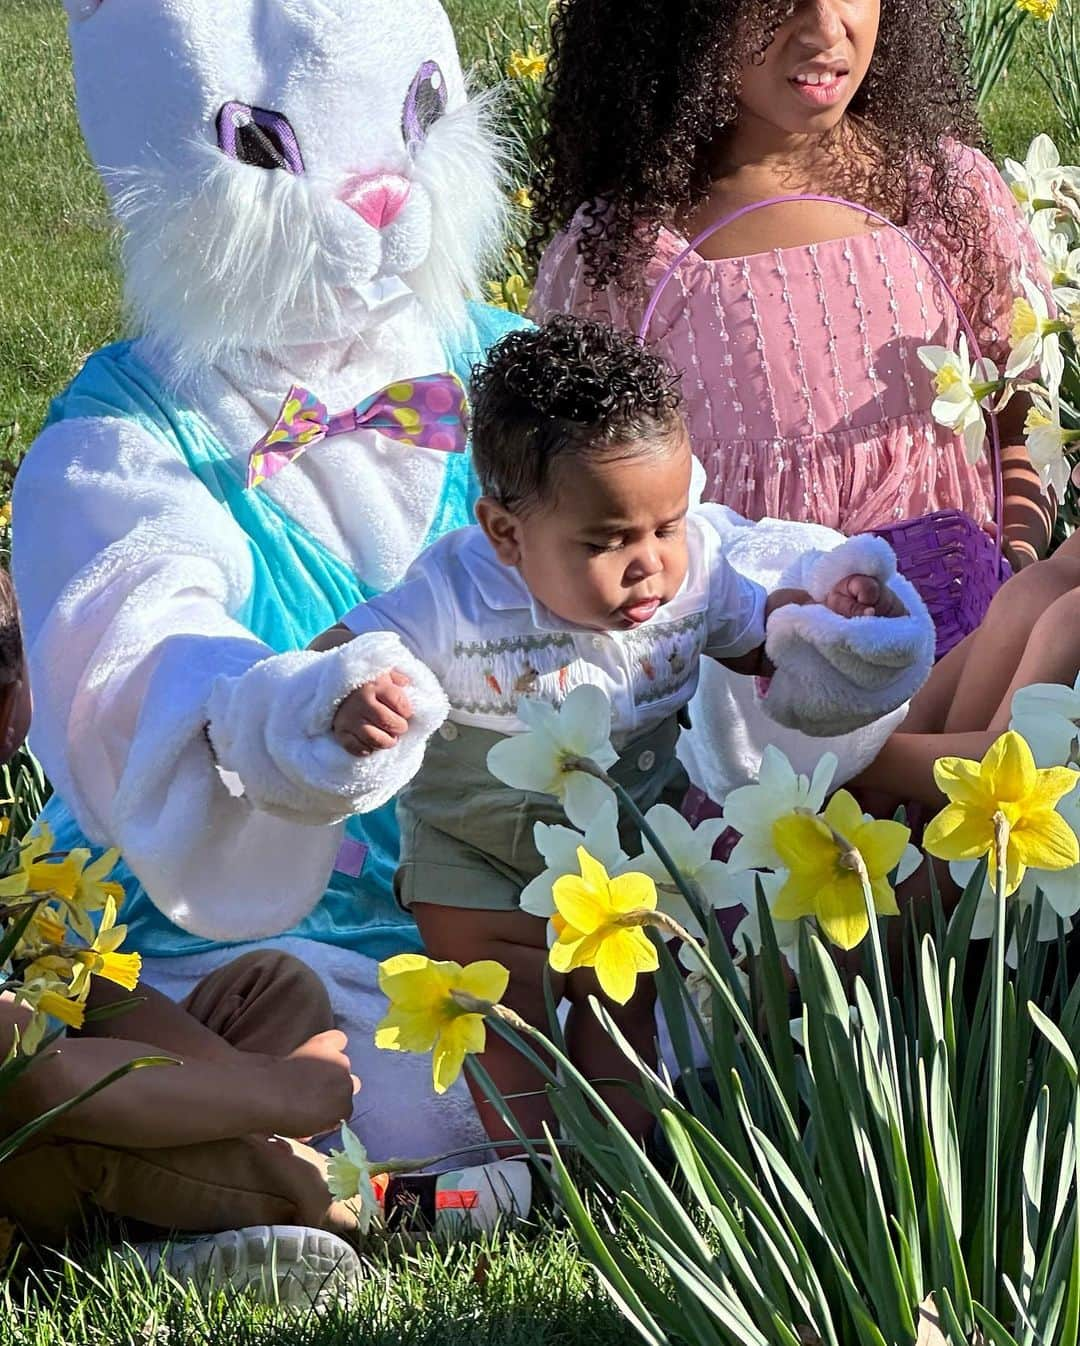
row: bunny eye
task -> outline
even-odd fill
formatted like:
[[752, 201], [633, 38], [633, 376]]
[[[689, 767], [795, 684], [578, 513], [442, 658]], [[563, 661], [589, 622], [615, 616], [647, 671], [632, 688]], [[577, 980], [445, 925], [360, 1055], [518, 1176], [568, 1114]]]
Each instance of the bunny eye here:
[[448, 94], [445, 76], [436, 62], [428, 61], [421, 66], [412, 82], [404, 105], [402, 129], [407, 148], [413, 153], [422, 144], [431, 128], [445, 113], [448, 100]]
[[281, 114], [236, 102], [229, 102], [222, 107], [217, 118], [218, 146], [226, 156], [246, 165], [271, 170], [282, 170], [294, 175], [304, 174], [304, 163], [296, 136], [288, 120]]

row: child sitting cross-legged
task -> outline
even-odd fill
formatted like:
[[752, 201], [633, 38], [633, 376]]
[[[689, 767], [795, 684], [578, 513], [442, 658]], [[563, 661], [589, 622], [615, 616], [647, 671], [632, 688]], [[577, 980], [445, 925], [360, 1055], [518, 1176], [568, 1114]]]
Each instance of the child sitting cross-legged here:
[[[420, 770], [398, 799], [402, 849], [396, 883], [399, 900], [413, 912], [430, 956], [461, 963], [493, 959], [511, 971], [505, 1003], [532, 1024], [546, 1026], [544, 980], [548, 949], [546, 923], [520, 909], [521, 890], [544, 869], [533, 841], [535, 823], [564, 821], [555, 799], [506, 787], [487, 771], [488, 752], [506, 736], [525, 732], [518, 699], [529, 696], [557, 705], [582, 684], [601, 688], [611, 702], [613, 741], [620, 759], [610, 770], [644, 811], [662, 800], [678, 806], [688, 784], [676, 756], [680, 713], [694, 694], [703, 653], [742, 674], [769, 676], [765, 626], [781, 608], [815, 602], [804, 588], [767, 591], [728, 564], [709, 518], [690, 508], [692, 457], [675, 374], [636, 340], [607, 326], [564, 317], [503, 339], [473, 379], [473, 453], [483, 495], [476, 507], [478, 526], [452, 533], [421, 555], [398, 588], [357, 608], [314, 643], [320, 650], [369, 633], [391, 632], [436, 676], [450, 704], [450, 717], [430, 740]], [[395, 670], [368, 682], [342, 701], [332, 727], [339, 744], [359, 756], [394, 748], [407, 733], [412, 712], [407, 676]], [[624, 1079], [627, 1063], [584, 1001], [598, 990], [594, 972], [584, 968], [554, 979], [554, 994], [571, 1002], [566, 1030], [570, 1054], [591, 1079]], [[907, 609], [881, 577], [844, 570], [843, 548], [831, 555], [828, 588], [817, 587], [830, 618], [902, 617]], [[528, 1136], [550, 1118], [538, 1075], [517, 1051], [490, 1037], [482, 1061]], [[614, 1017], [639, 1054], [655, 1060], [652, 990], [642, 986]], [[648, 1119], [624, 1088], [614, 1088], [610, 1101], [627, 1125], [642, 1132]], [[509, 1131], [473, 1089], [490, 1135], [503, 1140]], [[882, 713], [865, 707], [864, 723]]]

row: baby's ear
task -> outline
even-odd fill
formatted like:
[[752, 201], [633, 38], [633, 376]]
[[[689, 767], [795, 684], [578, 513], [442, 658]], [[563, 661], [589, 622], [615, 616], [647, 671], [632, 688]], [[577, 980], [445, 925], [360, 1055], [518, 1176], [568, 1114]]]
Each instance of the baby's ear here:
[[476, 502], [475, 513], [478, 523], [487, 537], [500, 561], [505, 565], [517, 565], [521, 558], [517, 517], [489, 496], [483, 496]]
[[67, 12], [72, 21], [84, 20], [92, 16], [104, 2], [104, 0], [64, 0], [64, 5]]

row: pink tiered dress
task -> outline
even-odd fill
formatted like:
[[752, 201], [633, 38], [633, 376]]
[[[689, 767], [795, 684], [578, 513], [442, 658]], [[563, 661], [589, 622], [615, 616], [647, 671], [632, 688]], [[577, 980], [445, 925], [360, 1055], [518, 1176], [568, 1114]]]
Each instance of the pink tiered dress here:
[[[886, 228], [833, 241], [717, 261], [690, 254], [665, 289], [648, 335], [651, 343], [681, 372], [692, 445], [707, 474], [706, 500], [718, 502], [753, 520], [766, 516], [816, 522], [852, 535], [941, 509], [961, 509], [981, 523], [993, 519], [993, 476], [988, 461], [968, 465], [960, 439], [934, 422], [930, 410], [934, 395], [931, 376], [916, 357], [920, 345], [955, 345], [959, 326], [955, 307], [922, 260], [899, 233]], [[982, 153], [958, 146], [955, 162], [987, 222], [986, 247], [993, 284], [987, 293], [974, 295], [944, 228], [912, 229], [912, 235], [931, 255], [966, 309], [985, 355], [1001, 365], [1005, 359], [1012, 301], [1020, 292], [1021, 272], [1049, 290], [1038, 250], [1004, 181]], [[614, 285], [598, 292], [587, 286], [576, 221], [551, 243], [542, 261], [531, 310], [538, 320], [558, 312], [596, 318], [636, 331], [653, 290], [687, 240], [664, 228], [645, 274], [629, 292]]]
[[[955, 304], [904, 236], [884, 227], [862, 235], [728, 259], [685, 258], [663, 293], [647, 337], [681, 375], [692, 448], [707, 472], [704, 499], [726, 505], [750, 520], [771, 517], [818, 523], [852, 535], [945, 509], [962, 510], [982, 525], [994, 518], [994, 475], [988, 458], [968, 464], [961, 439], [932, 420], [933, 378], [916, 356], [920, 345], [955, 346], [960, 328]], [[970, 191], [972, 212], [983, 221], [988, 277], [977, 283], [963, 273], [963, 259], [942, 223], [911, 225], [910, 234], [933, 259], [970, 319], [983, 354], [1002, 368], [1007, 357], [1012, 304], [1024, 274], [1049, 295], [1051, 288], [1036, 244], [1005, 182], [984, 154], [956, 145], [952, 165]], [[630, 288], [590, 289], [578, 245], [578, 219], [550, 244], [542, 260], [531, 311], [538, 320], [559, 312], [594, 318], [636, 332], [657, 284], [688, 240], [664, 228], [644, 275]], [[693, 823], [722, 813], [719, 807], [695, 784], [683, 809]], [[734, 837], [730, 833], [717, 844], [722, 858]]]

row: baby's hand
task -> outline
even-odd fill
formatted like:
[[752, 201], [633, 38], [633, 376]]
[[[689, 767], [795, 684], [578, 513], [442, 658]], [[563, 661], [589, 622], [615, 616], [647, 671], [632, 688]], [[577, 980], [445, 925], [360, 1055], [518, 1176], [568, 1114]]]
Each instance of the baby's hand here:
[[410, 680], [397, 670], [393, 670], [353, 691], [339, 706], [332, 725], [333, 736], [340, 746], [355, 756], [365, 756], [376, 750], [391, 748], [408, 729], [408, 722], [413, 713], [410, 701], [403, 689], [410, 685]]
[[886, 586], [873, 577], [862, 575], [850, 575], [839, 582], [827, 596], [825, 604], [830, 610], [844, 617], [897, 617], [907, 615], [907, 610], [897, 596]]

